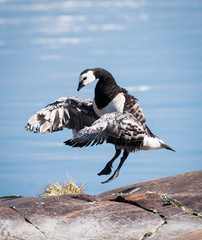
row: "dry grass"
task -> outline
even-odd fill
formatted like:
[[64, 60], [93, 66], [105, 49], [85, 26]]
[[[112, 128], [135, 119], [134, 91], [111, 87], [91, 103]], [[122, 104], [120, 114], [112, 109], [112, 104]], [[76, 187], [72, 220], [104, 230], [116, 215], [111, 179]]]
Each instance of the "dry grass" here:
[[55, 184], [51, 183], [45, 188], [45, 190], [44, 195], [47, 196], [61, 195], [74, 194], [79, 194], [84, 192], [84, 190], [83, 185], [79, 186], [74, 182], [73, 181], [69, 181], [69, 182], [62, 185], [57, 182]]

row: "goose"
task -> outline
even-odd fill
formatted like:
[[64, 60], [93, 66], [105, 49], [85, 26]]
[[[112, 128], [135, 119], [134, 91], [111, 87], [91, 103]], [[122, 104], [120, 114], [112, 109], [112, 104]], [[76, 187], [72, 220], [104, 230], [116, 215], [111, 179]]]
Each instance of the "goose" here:
[[121, 158], [118, 166], [111, 177], [102, 183], [107, 183], [118, 177], [121, 168], [130, 153], [140, 150], [165, 149], [174, 151], [176, 151], [164, 143], [162, 139], [153, 134], [146, 124], [146, 119], [140, 106], [137, 99], [133, 96], [129, 94], [127, 90], [118, 86], [112, 74], [103, 68], [94, 68], [84, 70], [80, 75], [77, 91], [79, 91], [85, 86], [98, 79], [98, 81], [95, 88], [93, 101], [89, 99], [84, 99], [76, 97], [65, 97], [57, 99], [55, 102], [49, 104], [44, 108], [39, 111], [30, 118], [25, 128], [30, 131], [41, 133], [52, 132], [62, 130], [66, 128], [72, 129], [74, 137], [64, 142], [67, 145], [74, 147], [86, 147], [101, 144], [104, 142], [113, 144], [115, 147], [115, 154], [98, 175], [106, 175], [111, 174], [113, 162], [118, 158], [123, 150], [123, 154]]

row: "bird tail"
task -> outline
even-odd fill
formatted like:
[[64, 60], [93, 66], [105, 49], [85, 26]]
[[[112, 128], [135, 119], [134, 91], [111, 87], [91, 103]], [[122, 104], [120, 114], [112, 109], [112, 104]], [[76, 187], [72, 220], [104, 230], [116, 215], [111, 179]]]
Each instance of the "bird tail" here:
[[161, 146], [166, 149], [170, 150], [174, 152], [176, 152], [176, 151], [167, 145], [163, 143], [162, 142]]

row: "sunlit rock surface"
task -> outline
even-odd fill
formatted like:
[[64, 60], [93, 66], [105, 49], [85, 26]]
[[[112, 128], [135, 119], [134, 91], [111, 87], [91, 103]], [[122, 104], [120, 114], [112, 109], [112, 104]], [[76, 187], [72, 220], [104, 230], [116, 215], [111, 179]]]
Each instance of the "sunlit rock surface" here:
[[3, 198], [0, 199], [0, 239], [56, 239], [87, 240], [117, 239], [144, 240], [146, 239], [157, 240], [161, 239], [190, 240], [202, 239], [202, 171], [198, 171], [134, 184], [111, 190], [95, 196], [91, 196], [86, 194], [59, 196], [41, 197]]

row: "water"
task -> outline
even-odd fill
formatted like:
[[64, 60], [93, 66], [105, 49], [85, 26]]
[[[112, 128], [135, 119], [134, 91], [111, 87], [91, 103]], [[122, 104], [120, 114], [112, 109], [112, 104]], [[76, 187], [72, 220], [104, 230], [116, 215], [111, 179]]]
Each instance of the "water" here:
[[[155, 1], [62, 1], [58, 4], [54, 1], [42, 0], [34, 2], [16, 0], [10, 1], [0, 0], [0, 112], [0, 196], [11, 195], [15, 194], [28, 196], [41, 194], [48, 183], [57, 181], [61, 183], [68, 180], [68, 176], [80, 184], [85, 184], [86, 193], [97, 194], [110, 189], [137, 182], [201, 169], [202, 143], [201, 137], [202, 129], [201, 125], [202, 109], [202, 32], [201, 28], [202, 12], [202, 1]], [[62, 144], [66, 140], [71, 137], [71, 131], [67, 130], [55, 133], [42, 135], [27, 132], [24, 128], [29, 117], [49, 103], [62, 96], [76, 96], [93, 98], [94, 83], [84, 88], [80, 92], [76, 92], [80, 72], [87, 68], [103, 67], [112, 73], [120, 86], [128, 88], [131, 93], [138, 98], [147, 119], [147, 123], [151, 130], [169, 145], [176, 150], [176, 153], [164, 150], [141, 152], [130, 155], [121, 170], [119, 177], [112, 182], [104, 185], [99, 182], [106, 180], [109, 176], [96, 176], [114, 154], [114, 147], [108, 143], [96, 147], [80, 149], [73, 149]]]

